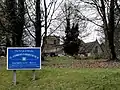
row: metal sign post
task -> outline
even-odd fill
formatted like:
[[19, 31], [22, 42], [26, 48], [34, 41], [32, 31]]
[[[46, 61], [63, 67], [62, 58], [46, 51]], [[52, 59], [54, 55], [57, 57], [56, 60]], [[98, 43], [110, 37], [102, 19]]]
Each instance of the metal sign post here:
[[33, 74], [33, 76], [32, 80], [34, 81], [36, 79], [35, 70], [32, 70]]
[[13, 70], [13, 84], [16, 85], [16, 70]]

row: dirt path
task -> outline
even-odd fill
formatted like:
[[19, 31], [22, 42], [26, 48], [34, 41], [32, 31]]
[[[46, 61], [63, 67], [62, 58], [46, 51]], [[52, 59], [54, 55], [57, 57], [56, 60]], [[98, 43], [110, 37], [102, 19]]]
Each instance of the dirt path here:
[[104, 60], [100, 61], [96, 61], [92, 60], [93, 61], [85, 60], [77, 60], [73, 62], [68, 64], [60, 63], [62, 64], [51, 64], [47, 65], [47, 66], [59, 68], [120, 68], [120, 62], [107, 62]]

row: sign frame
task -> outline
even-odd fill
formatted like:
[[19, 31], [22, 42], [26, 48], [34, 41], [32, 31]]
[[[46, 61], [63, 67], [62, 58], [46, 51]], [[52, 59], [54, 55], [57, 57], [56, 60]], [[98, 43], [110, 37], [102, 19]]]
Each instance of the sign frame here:
[[[7, 50], [7, 70], [40, 70], [41, 68], [41, 47], [8, 47]], [[40, 62], [39, 60], [40, 64], [39, 62], [39, 68], [22, 68], [16, 69], [18, 68], [14, 69], [11, 69], [8, 67], [9, 63], [8, 64], [9, 56], [8, 50], [10, 49], [14, 49], [15, 50], [20, 49], [18, 50], [23, 50], [32, 49], [30, 50], [39, 49], [40, 50], [40, 54], [39, 58]]]

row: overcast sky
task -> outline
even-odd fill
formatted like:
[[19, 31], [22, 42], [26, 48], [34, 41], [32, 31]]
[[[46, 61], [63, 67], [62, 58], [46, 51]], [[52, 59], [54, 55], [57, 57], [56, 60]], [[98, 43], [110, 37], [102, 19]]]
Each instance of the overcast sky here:
[[[87, 29], [86, 33], [87, 33], [91, 32], [92, 33], [88, 36], [84, 38], [81, 39], [85, 41], [83, 42], [91, 42], [96, 40], [97, 38], [99, 41], [100, 36], [99, 38], [97, 30], [96, 32], [95, 30], [99, 28], [99, 27], [94, 24], [90, 22], [86, 22], [89, 24], [87, 24], [87, 28], [85, 29]], [[78, 6], [80, 6], [80, 9], [79, 9], [83, 15], [91, 20], [95, 18], [100, 18], [97, 16], [99, 16], [96, 11], [95, 9], [87, 8], [86, 7], [86, 6], [89, 7], [83, 3], [82, 3]], [[50, 23], [52, 23], [50, 27], [49, 29], [48, 27], [48, 32], [52, 31], [52, 28], [54, 31], [55, 27], [57, 27], [62, 20], [61, 19], [58, 24], [58, 21], [55, 20], [54, 22], [54, 20]], [[61, 36], [65, 36], [65, 35], [64, 31], [60, 31], [60, 30], [64, 30], [65, 29], [65, 25], [64, 28], [62, 25], [59, 29], [59, 30], [56, 31], [53, 35]], [[58, 14], [60, 14], [61, 7], [57, 8], [59, 9], [54, 13], [53, 19], [54, 18], [58, 15], [59, 16]], [[57, 0], [57, 2], [56, 7], [57, 7], [62, 0]], [[97, 24], [102, 24], [101, 21], [95, 21], [97, 20], [93, 21], [99, 23]], [[51, 0], [46, 0], [47, 5], [48, 7], [48, 5], [50, 1]], [[72, 3], [75, 3], [76, 0], [72, 0]], [[33, 12], [36, 13], [34, 11], [30, 10], [33, 14]], [[42, 0], [42, 4], [44, 4], [43, 1], [44, 0]], [[47, 18], [50, 18], [50, 14], [49, 17]], [[63, 0], [66, 1], [68, 0]], [[44, 32], [44, 27], [43, 30]], [[63, 5], [62, 3], [61, 5]], [[53, 27], [54, 25], [54, 29]], [[33, 29], [32, 27], [31, 29]], [[34, 5], [33, 6], [34, 8]]]
[[[100, 36], [98, 36], [98, 32], [95, 30], [100, 28], [98, 27], [100, 26], [97, 26], [91, 22], [86, 22], [88, 23], [87, 27], [87, 31], [85, 32], [90, 32], [92, 33], [88, 36], [84, 38], [81, 39], [84, 40], [86, 42], [91, 42], [96, 40], [97, 38], [99, 41]], [[80, 8], [80, 10], [83, 15], [91, 20], [96, 18], [96, 19], [100, 18], [99, 15], [95, 9], [91, 9], [90, 7], [88, 8], [85, 7], [88, 6], [83, 3], [81, 3]], [[57, 36], [61, 35], [59, 36], [64, 36], [64, 32], [58, 31], [53, 34], [55, 35], [59, 35]], [[93, 21], [101, 25], [102, 24], [101, 20], [95, 20]], [[59, 12], [59, 9], [55, 14], [56, 16]], [[74, 3], [75, 3], [73, 0], [71, 1]], [[58, 0], [59, 2], [62, 0]]]

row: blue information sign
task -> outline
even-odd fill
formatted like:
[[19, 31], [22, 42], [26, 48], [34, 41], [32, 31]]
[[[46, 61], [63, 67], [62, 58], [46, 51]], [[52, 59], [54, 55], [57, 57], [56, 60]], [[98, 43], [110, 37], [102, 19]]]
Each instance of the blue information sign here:
[[41, 49], [40, 48], [32, 47], [15, 47], [11, 48], [7, 48], [7, 70], [32, 70], [41, 69]]

